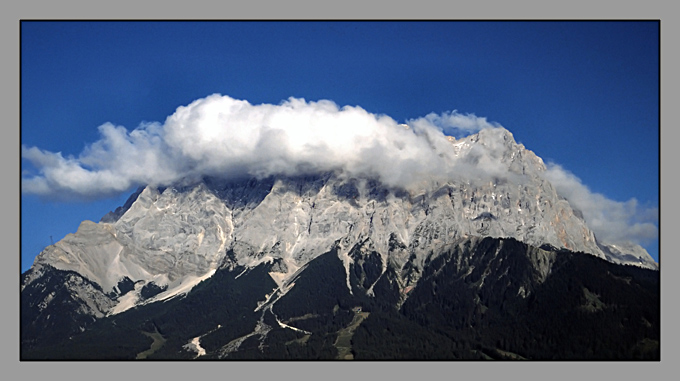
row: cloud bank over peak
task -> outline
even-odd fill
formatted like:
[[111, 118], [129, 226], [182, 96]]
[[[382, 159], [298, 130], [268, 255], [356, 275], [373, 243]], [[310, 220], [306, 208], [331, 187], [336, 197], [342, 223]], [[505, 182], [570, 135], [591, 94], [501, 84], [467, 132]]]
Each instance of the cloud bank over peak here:
[[406, 188], [427, 178], [452, 176], [452, 160], [446, 148], [450, 146], [443, 132], [456, 131], [467, 134], [493, 126], [483, 118], [451, 112], [439, 115], [433, 114], [408, 121], [410, 128], [405, 128], [389, 116], [373, 114], [357, 106], [340, 107], [330, 100], [310, 101], [292, 97], [277, 105], [269, 104], [253, 105], [246, 101], [215, 94], [180, 107], [162, 123], [145, 123], [130, 132], [123, 127], [107, 123], [98, 127], [102, 139], [91, 144], [77, 157], [66, 157], [34, 147], [22, 146], [22, 157], [32, 163], [40, 173], [22, 177], [23, 192], [58, 197], [99, 197], [123, 191], [137, 185], [154, 184], [161, 185], [208, 175], [230, 178], [244, 176], [296, 175], [311, 172], [338, 170], [350, 176], [376, 176], [388, 185]]
[[[471, 181], [513, 176], [499, 160], [507, 147], [494, 141], [513, 136], [498, 124], [472, 114], [463, 114], [453, 111], [407, 120], [407, 129], [389, 116], [370, 113], [358, 106], [340, 106], [329, 100], [311, 101], [292, 97], [278, 104], [254, 104], [219, 94], [214, 94], [180, 107], [163, 122], [143, 123], [133, 130], [107, 123], [98, 127], [101, 139], [87, 146], [77, 158], [22, 145], [22, 157], [33, 165], [22, 173], [22, 192], [58, 199], [92, 199], [115, 195], [141, 185], [164, 185], [214, 176], [229, 179], [251, 176], [262, 178], [274, 175], [291, 176], [332, 171], [351, 177], [373, 176], [389, 186], [413, 189], [434, 180], [444, 182], [461, 178]], [[550, 164], [544, 175], [569, 202], [582, 212], [587, 223], [599, 238], [606, 242], [631, 241], [636, 243], [658, 237], [658, 209], [640, 207], [635, 199], [625, 202], [613, 201], [591, 191], [575, 176], [558, 165]], [[492, 138], [484, 145], [476, 145], [462, 160], [456, 156], [447, 135], [458, 138], [481, 131]]]

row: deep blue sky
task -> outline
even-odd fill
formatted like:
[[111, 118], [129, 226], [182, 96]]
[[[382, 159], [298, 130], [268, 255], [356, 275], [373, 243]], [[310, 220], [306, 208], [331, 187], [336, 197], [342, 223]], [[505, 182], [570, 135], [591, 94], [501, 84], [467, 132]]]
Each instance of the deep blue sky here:
[[[77, 157], [86, 145], [99, 139], [97, 127], [108, 121], [134, 130], [142, 121], [164, 121], [177, 107], [216, 92], [255, 103], [277, 103], [291, 96], [312, 100], [329, 99], [342, 105], [358, 105], [370, 112], [386, 114], [399, 121], [451, 110], [483, 116], [508, 128], [517, 140], [547, 161], [554, 161], [575, 174], [592, 190], [618, 202], [636, 198], [642, 206], [659, 206], [659, 30], [657, 22], [115, 22], [21, 22], [21, 144]], [[21, 228], [22, 272], [29, 268], [35, 256], [48, 244], [76, 231], [81, 220], [96, 220], [123, 203], [128, 194], [93, 202], [43, 200], [33, 195], [21, 195]], [[644, 247], [658, 260], [658, 239]], [[33, 169], [22, 159], [22, 170]]]

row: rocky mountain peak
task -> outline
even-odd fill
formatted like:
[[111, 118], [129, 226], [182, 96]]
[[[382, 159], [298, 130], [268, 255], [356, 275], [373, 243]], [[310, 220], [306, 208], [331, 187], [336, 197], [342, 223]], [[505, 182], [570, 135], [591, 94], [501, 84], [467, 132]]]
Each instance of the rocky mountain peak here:
[[[263, 263], [276, 263], [275, 283], [282, 284], [317, 256], [335, 249], [347, 271], [357, 258], [350, 250], [357, 246], [376, 253], [371, 261], [379, 264], [383, 273], [388, 267], [405, 278], [398, 280], [407, 286], [418, 280], [418, 274], [434, 250], [463, 237], [510, 237], [537, 247], [544, 245], [587, 253], [616, 262], [654, 268], [655, 264], [642, 248], [608, 247], [599, 244], [580, 216], [540, 173], [546, 169], [541, 159], [514, 140], [512, 133], [500, 127], [487, 129], [461, 139], [448, 138], [454, 160], [484, 168], [491, 174], [481, 181], [451, 180], [430, 182], [417, 191], [390, 187], [375, 179], [350, 177], [338, 172], [293, 177], [287, 176], [231, 180], [209, 177], [195, 183], [164, 187], [147, 186], [136, 191], [124, 205], [106, 216], [100, 223], [85, 221], [76, 233], [45, 249], [36, 260], [36, 266], [48, 265], [61, 270], [74, 271], [102, 287], [104, 293], [114, 292], [119, 283], [126, 279], [140, 286], [117, 301], [112, 311], [121, 312], [139, 303], [171, 298], [184, 293], [223, 266], [240, 266], [251, 268]], [[161, 291], [144, 302], [140, 296], [142, 285], [155, 284]]]

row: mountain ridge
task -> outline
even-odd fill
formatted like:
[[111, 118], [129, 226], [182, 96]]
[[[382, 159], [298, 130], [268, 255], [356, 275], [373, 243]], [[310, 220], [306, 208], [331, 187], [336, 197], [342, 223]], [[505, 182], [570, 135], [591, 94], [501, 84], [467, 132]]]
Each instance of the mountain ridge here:
[[[235, 182], [208, 177], [193, 185], [139, 188], [122, 207], [103, 217], [101, 223], [83, 222], [77, 233], [69, 235], [39, 255], [35, 264], [48, 263], [60, 269], [77, 271], [109, 292], [124, 277], [137, 281], [153, 282], [168, 288], [157, 298], [168, 298], [187, 291], [223, 264], [226, 250], [231, 250], [238, 266], [255, 266], [260, 262], [281, 259], [288, 276], [313, 258], [315, 253], [326, 252], [339, 240], [341, 257], [347, 268], [352, 259], [346, 256], [350, 246], [368, 238], [381, 257], [384, 272], [387, 265], [403, 267], [410, 256], [416, 255], [415, 265], [421, 267], [428, 251], [464, 235], [512, 237], [536, 246], [549, 245], [588, 253], [614, 262], [634, 264], [654, 268], [654, 263], [644, 249], [633, 247], [616, 248], [598, 243], [584, 221], [540, 174], [546, 168], [542, 160], [522, 145], [515, 142], [510, 132], [502, 128], [486, 130], [459, 140], [451, 139], [452, 154], [467, 162], [494, 156], [479, 154], [478, 150], [491, 150], [510, 175], [507, 179], [492, 177], [475, 186], [473, 181], [433, 182], [417, 191], [388, 187], [373, 179], [345, 178], [341, 172], [295, 177], [272, 177]], [[389, 247], [396, 244], [406, 248], [387, 255]], [[518, 183], [513, 182], [513, 176], [525, 179]]]
[[[248, 291], [246, 300], [238, 295], [224, 296], [256, 307], [242, 317], [250, 320], [238, 333], [202, 334], [214, 338], [208, 357], [233, 358], [233, 351], [259, 339], [258, 351], [246, 351], [256, 357], [272, 331], [300, 329], [296, 335], [321, 329], [323, 319], [331, 319], [339, 331], [353, 320], [351, 310], [358, 305], [387, 311], [383, 318], [409, 326], [414, 318], [421, 327], [443, 311], [431, 311], [431, 318], [420, 314], [422, 300], [429, 300], [428, 292], [438, 293], [429, 282], [457, 284], [456, 298], [445, 302], [459, 304], [481, 320], [488, 308], [499, 320], [510, 319], [503, 305], [523, 315], [531, 306], [525, 301], [549, 279], [576, 253], [614, 264], [656, 270], [660, 269], [644, 249], [633, 244], [606, 245], [598, 241], [579, 212], [542, 176], [547, 169], [541, 158], [515, 141], [510, 131], [498, 127], [459, 139], [449, 138], [442, 153], [452, 166], [441, 170], [453, 175], [422, 180], [410, 187], [390, 186], [373, 177], [353, 177], [339, 170], [295, 176], [275, 176], [228, 179], [210, 176], [163, 186], [148, 185], [133, 192], [124, 205], [102, 217], [99, 223], [83, 221], [77, 231], [43, 250], [21, 280], [22, 310], [29, 330], [22, 334], [22, 344], [41, 352], [40, 326], [53, 327], [48, 321], [56, 299], [69, 301], [70, 311], [60, 312], [62, 319], [70, 315], [75, 323], [60, 322], [65, 328], [46, 341], [63, 343], [99, 324], [119, 316], [136, 316], [143, 311], [165, 311], [164, 305], [180, 305], [219, 280], [239, 285], [242, 277], [268, 285]], [[592, 291], [577, 292], [588, 301], [587, 308], [597, 312], [604, 304]], [[201, 338], [181, 336], [181, 348], [201, 348]], [[139, 321], [147, 335], [167, 335], [157, 325]], [[619, 281], [594, 272], [609, 289]], [[59, 278], [71, 286], [48, 292]], [[320, 315], [292, 327], [290, 319]], [[318, 349], [331, 353], [334, 349], [317, 341]], [[517, 264], [518, 270], [502, 264], [503, 259]], [[320, 281], [334, 283], [333, 288], [313, 284]], [[298, 305], [302, 299], [310, 301], [309, 310]], [[615, 271], [598, 263], [597, 271]], [[438, 278], [441, 271], [451, 274], [452, 278]], [[366, 324], [374, 324], [370, 317], [361, 315]], [[572, 308], [579, 310], [580, 302], [575, 300]], [[442, 330], [440, 340], [451, 335]], [[472, 322], [461, 316], [460, 324]], [[504, 279], [510, 273], [519, 278]]]
[[[156, 332], [165, 342], [161, 349], [151, 352], [150, 359], [338, 359], [349, 350], [355, 359], [534, 359], [659, 360], [658, 272], [633, 266], [621, 266], [584, 253], [542, 250], [512, 239], [471, 237], [461, 239], [430, 255], [420, 277], [413, 287], [402, 289], [392, 267], [372, 282], [372, 295], [360, 278], [369, 275], [375, 263], [355, 261], [351, 266], [352, 294], [345, 286], [344, 266], [336, 248], [313, 259], [297, 274], [289, 291], [280, 293], [269, 274], [276, 264], [262, 263], [254, 267], [222, 268], [183, 297], [138, 306], [120, 313], [85, 322], [66, 320], [61, 323], [73, 329], [59, 337], [39, 335], [31, 341], [30, 331], [22, 331], [22, 353], [23, 359], [133, 359], [152, 345], [146, 334]], [[336, 343], [360, 312], [363, 317], [342, 353]], [[352, 249], [354, 259], [369, 259], [373, 254], [362, 243]], [[28, 286], [32, 291], [44, 290], [45, 284], [36, 281]], [[24, 314], [31, 315], [40, 308], [24, 306]]]

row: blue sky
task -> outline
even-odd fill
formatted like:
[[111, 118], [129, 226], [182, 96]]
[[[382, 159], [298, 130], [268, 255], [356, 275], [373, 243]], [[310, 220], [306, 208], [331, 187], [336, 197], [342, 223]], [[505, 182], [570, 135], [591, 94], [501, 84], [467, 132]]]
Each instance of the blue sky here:
[[[75, 157], [101, 137], [98, 127], [108, 122], [131, 131], [144, 122], [162, 122], [178, 108], [215, 92], [255, 104], [277, 104], [291, 97], [315, 101], [328, 98], [340, 106], [359, 106], [371, 113], [388, 115], [398, 122], [453, 110], [499, 123], [512, 132], [516, 139], [548, 162], [555, 162], [578, 177], [591, 191], [619, 204], [637, 199], [633, 220], [648, 221], [659, 203], [659, 31], [657, 22], [455, 22], [22, 22], [21, 27], [21, 142], [24, 146]], [[65, 200], [59, 195], [21, 194], [21, 270], [26, 271], [42, 248], [76, 230], [82, 219], [96, 220], [121, 205], [134, 189], [95, 200], [78, 196]], [[658, 237], [640, 242], [658, 261]], [[38, 174], [40, 170], [22, 158], [22, 169], [27, 177]]]

